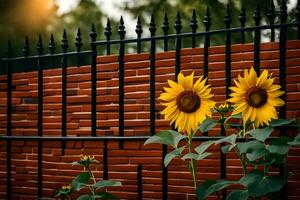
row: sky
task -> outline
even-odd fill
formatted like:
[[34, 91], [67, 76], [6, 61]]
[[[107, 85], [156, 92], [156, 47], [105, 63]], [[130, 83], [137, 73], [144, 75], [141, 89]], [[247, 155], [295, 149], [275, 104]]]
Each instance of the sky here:
[[[135, 35], [135, 31], [136, 19], [128, 13], [121, 9], [119, 9], [121, 5], [123, 5], [126, 3], [130, 3], [130, 0], [96, 0], [97, 5], [98, 5], [102, 12], [110, 18], [114, 19], [117, 21], [119, 20], [121, 16], [123, 17], [126, 29], [126, 35], [129, 37], [134, 37]], [[62, 14], [67, 12], [71, 10], [76, 7], [80, 0], [55, 0], [55, 1], [59, 7], [58, 14]]]

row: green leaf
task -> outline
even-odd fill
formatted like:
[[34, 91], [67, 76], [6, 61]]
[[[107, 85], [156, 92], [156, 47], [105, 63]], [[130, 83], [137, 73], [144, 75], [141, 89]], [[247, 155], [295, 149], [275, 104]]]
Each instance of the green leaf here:
[[73, 190], [78, 191], [86, 186], [86, 185], [90, 178], [90, 173], [88, 172], [83, 172], [81, 173], [74, 178], [71, 184], [73, 189]]
[[237, 136], [236, 134], [231, 134], [233, 135], [230, 135], [226, 137], [215, 141], [215, 144], [219, 144], [225, 142], [232, 144], [236, 144], [235, 143]]
[[199, 200], [203, 200], [210, 194], [207, 194], [208, 189], [213, 185], [217, 183], [217, 181], [215, 180], [206, 180], [202, 185], [198, 186], [197, 187], [196, 191], [197, 199]]
[[201, 200], [205, 199], [206, 197], [215, 192], [223, 189], [229, 186], [237, 183], [236, 181], [232, 181], [222, 180], [217, 181], [211, 180], [209, 180], [205, 182], [204, 183], [202, 186], [198, 187], [197, 188], [196, 192], [197, 196], [198, 199]]
[[255, 129], [248, 132], [248, 134], [249, 134], [254, 138], [257, 140], [262, 141], [260, 142], [264, 142], [271, 134], [274, 130], [274, 129], [270, 127], [266, 127], [262, 129]]
[[290, 124], [296, 120], [294, 119], [272, 119], [270, 123], [270, 126], [273, 127], [277, 127], [284, 126]]
[[94, 187], [98, 189], [101, 188], [107, 187], [118, 186], [122, 186], [122, 183], [119, 181], [107, 180], [104, 180], [100, 181], [94, 184]]
[[230, 192], [226, 199], [227, 200], [247, 200], [249, 196], [248, 193], [248, 191], [246, 190], [235, 190], [231, 192]]
[[207, 150], [207, 148], [209, 148], [212, 143], [213, 145], [214, 141], [208, 141], [201, 143], [197, 148], [196, 146], [195, 151], [199, 154], [201, 154]]
[[266, 149], [272, 153], [275, 153], [283, 155], [287, 154], [289, 150], [290, 146], [289, 147], [288, 143], [290, 139], [287, 137], [282, 137], [278, 138], [271, 140], [270, 144], [266, 146]]
[[99, 196], [104, 200], [109, 199], [111, 200], [112, 199], [117, 199], [119, 198], [114, 195], [106, 192], [104, 192], [104, 193]]
[[243, 143], [239, 143], [238, 146], [239, 149], [241, 154], [244, 153], [246, 153], [246, 157], [247, 157], [249, 161], [253, 161], [262, 157], [268, 154], [268, 152], [265, 147], [265, 145], [261, 142], [256, 140], [252, 140], [254, 141], [251, 141]]
[[168, 131], [161, 131], [157, 134], [151, 137], [145, 141], [144, 145], [152, 143], [158, 143], [173, 146], [171, 147], [177, 148], [178, 144], [182, 139], [187, 138], [187, 136], [185, 136], [175, 131], [171, 130], [166, 130]]
[[263, 172], [258, 170], [253, 170], [253, 171], [247, 174], [240, 179], [239, 182], [241, 184], [248, 188], [249, 197], [250, 196], [255, 197], [263, 196], [269, 193], [275, 192], [280, 190], [284, 185], [285, 183], [284, 179], [279, 176], [264, 176]]
[[213, 128], [218, 124], [218, 121], [215, 120], [211, 118], [206, 118], [203, 122], [199, 127], [199, 129], [202, 133], [207, 132]]
[[187, 146], [183, 146], [179, 148], [174, 150], [171, 152], [167, 154], [166, 155], [164, 159], [164, 166], [167, 167], [170, 162], [176, 157], [180, 157], [180, 156], [182, 152], [186, 147]]
[[242, 117], [242, 113], [237, 113], [239, 114], [231, 115], [230, 118], [241, 119]]
[[296, 146], [300, 147], [300, 134], [298, 134], [294, 139], [292, 142], [288, 142], [289, 145]]
[[211, 155], [212, 155], [212, 153], [206, 152], [204, 153], [199, 155], [199, 154], [192, 153], [188, 153], [181, 158], [182, 160], [191, 159], [197, 160], [201, 160]]
[[239, 182], [238, 180], [239, 184], [240, 184], [246, 187], [262, 177], [264, 176], [262, 175], [264, 175], [262, 171], [258, 170], [252, 170], [251, 172], [247, 174], [240, 178]]
[[225, 154], [231, 151], [236, 145], [237, 144], [227, 144], [229, 145], [222, 146], [221, 149], [222, 153]]
[[285, 157], [286, 157], [285, 155], [281, 155], [276, 153], [268, 153], [264, 158], [263, 160], [259, 160], [251, 161], [250, 163], [254, 165], [262, 165], [266, 166], [275, 164], [277, 165], [281, 164], [285, 162]]
[[86, 195], [82, 195], [77, 198], [77, 200], [94, 200], [91, 195], [84, 194]]

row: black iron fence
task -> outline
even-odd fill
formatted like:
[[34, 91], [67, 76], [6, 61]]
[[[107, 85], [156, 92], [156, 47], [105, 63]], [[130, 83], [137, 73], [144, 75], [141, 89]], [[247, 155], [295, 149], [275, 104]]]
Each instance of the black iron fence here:
[[[287, 29], [294, 31], [297, 39], [300, 39], [300, 1], [298, 1], [294, 20], [290, 23], [287, 23], [287, 8], [286, 1], [282, 0], [279, 10], [276, 10], [272, 0], [267, 15], [267, 20], [268, 24], [261, 25], [262, 15], [258, 4], [254, 11], [253, 18], [256, 26], [245, 27], [246, 18], [245, 9], [243, 5], [239, 17], [241, 27], [231, 28], [231, 20], [230, 6], [227, 7], [227, 11], [224, 19], [225, 29], [210, 30], [211, 22], [210, 13], [208, 9], [203, 21], [205, 32], [197, 32], [198, 24], [197, 16], [195, 10], [192, 14], [192, 18], [190, 24], [191, 32], [185, 33], [181, 33], [182, 27], [180, 13], [178, 12], [176, 17], [175, 26], [176, 34], [168, 34], [169, 26], [168, 18], [166, 13], [162, 25], [163, 35], [155, 36], [156, 30], [155, 18], [151, 16], [150, 26], [149, 24], [150, 37], [141, 38], [143, 30], [139, 18], [136, 27], [137, 38], [133, 39], [126, 39], [123, 18], [121, 17], [118, 29], [119, 39], [111, 39], [112, 30], [108, 19], [104, 34], [108, 40], [102, 41], [97, 41], [96, 27], [92, 25], [90, 36], [90, 50], [81, 51], [82, 43], [80, 29], [78, 29], [75, 45], [78, 51], [72, 52], [68, 52], [68, 43], [66, 31], [64, 31], [61, 45], [62, 53], [55, 53], [55, 47], [53, 35], [51, 35], [49, 45], [49, 53], [44, 55], [44, 47], [40, 36], [37, 45], [37, 55], [30, 56], [28, 39], [26, 37], [22, 57], [12, 57], [12, 52], [11, 41], [8, 42], [7, 57], [2, 59], [6, 66], [7, 74], [7, 116], [6, 135], [2, 134], [0, 140], [5, 140], [7, 149], [7, 179], [6, 186], [7, 199], [12, 199], [11, 168], [12, 146], [12, 140], [33, 140], [38, 141], [38, 189], [37, 196], [42, 198], [42, 178], [43, 158], [42, 154], [43, 142], [47, 140], [61, 141], [62, 145], [62, 152], [66, 147], [66, 142], [72, 140], [91, 140], [104, 141], [103, 162], [103, 178], [108, 179], [107, 145], [107, 141], [118, 140], [120, 148], [123, 148], [123, 141], [128, 140], [145, 140], [149, 136], [124, 136], [124, 58], [126, 45], [131, 44], [136, 44], [137, 53], [141, 53], [141, 49], [142, 43], [150, 42], [150, 125], [149, 130], [151, 135], [155, 134], [156, 127], [155, 126], [155, 57], [158, 41], [163, 41], [163, 51], [169, 51], [168, 40], [175, 40], [175, 79], [180, 71], [180, 51], [182, 47], [182, 39], [187, 38], [191, 39], [191, 47], [196, 48], [196, 39], [200, 37], [204, 39], [203, 43], [204, 53], [203, 68], [204, 76], [208, 77], [208, 49], [210, 45], [210, 36], [221, 34], [225, 34], [225, 44], [226, 98], [230, 94], [229, 87], [231, 83], [231, 43], [232, 33], [236, 33], [240, 34], [240, 42], [242, 45], [245, 41], [245, 34], [248, 32], [253, 33], [254, 41], [254, 68], [258, 74], [260, 70], [260, 54], [261, 32], [264, 30], [270, 30], [270, 41], [273, 42], [276, 38], [276, 30], [279, 30], [279, 44], [280, 54], [279, 81], [284, 91], [286, 88], [286, 51]], [[119, 136], [96, 136], [96, 131], [97, 113], [96, 108], [97, 102], [96, 98], [97, 82], [96, 60], [98, 47], [105, 48], [107, 56], [111, 54], [111, 45], [119, 45], [118, 57], [119, 69]], [[36, 64], [38, 75], [38, 111], [37, 128], [38, 132], [37, 136], [16, 136], [12, 135], [12, 76], [14, 63], [19, 62], [27, 63], [31, 61]], [[68, 58], [74, 55], [77, 59], [77, 67], [81, 66], [81, 56], [90, 56], [91, 74], [91, 136], [85, 137], [67, 136], [67, 84], [68, 80], [67, 76]], [[61, 137], [53, 136], [43, 136], [43, 63], [48, 62], [53, 65], [55, 59], [61, 59], [62, 77], [62, 106]], [[162, 199], [168, 199], [168, 169], [162, 166]], [[142, 167], [140, 164], [137, 169], [138, 189], [138, 199], [142, 199]], [[222, 179], [226, 178], [226, 155], [221, 153], [220, 163], [221, 167], [220, 175]], [[199, 136], [194, 138], [201, 141], [223, 138], [226, 132], [222, 129], [219, 137]], [[285, 119], [286, 113], [286, 106], [280, 107], [280, 117]], [[162, 160], [167, 152], [167, 148], [164, 144], [162, 150]], [[285, 196], [285, 189], [281, 194]], [[277, 16], [279, 22], [275, 23]], [[287, 99], [283, 94], [283, 100]], [[280, 134], [285, 134], [282, 130]], [[225, 192], [222, 197], [226, 197]]]

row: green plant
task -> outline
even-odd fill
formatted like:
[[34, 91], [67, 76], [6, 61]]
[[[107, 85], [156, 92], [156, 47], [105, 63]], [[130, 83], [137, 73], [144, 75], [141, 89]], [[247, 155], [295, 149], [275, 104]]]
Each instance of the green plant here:
[[[215, 192], [221, 200], [220, 191], [227, 187], [239, 185], [239, 189], [234, 190], [227, 196], [226, 200], [245, 200], [251, 198], [259, 199], [262, 195], [274, 200], [278, 197], [278, 193], [286, 183], [288, 178], [287, 173], [282, 176], [275, 169], [279, 167], [284, 169], [288, 155], [289, 150], [292, 145], [296, 146], [300, 146], [300, 135], [296, 136], [294, 139], [286, 136], [274, 137], [270, 137], [274, 130], [280, 128], [283, 132], [285, 127], [296, 123], [294, 119], [278, 119], [275, 107], [284, 105], [284, 102], [279, 98], [284, 92], [279, 90], [281, 86], [273, 84], [274, 80], [265, 69], [259, 77], [252, 67], [249, 71], [245, 69], [244, 77], [239, 76], [235, 81], [236, 87], [230, 88], [233, 92], [227, 101], [233, 103], [233, 106], [227, 103], [213, 108], [211, 111], [215, 113], [217, 118], [213, 118], [206, 108], [206, 115], [199, 120], [193, 118], [200, 116], [196, 113], [203, 108], [203, 104], [212, 96], [209, 91], [204, 91], [210, 87], [198, 81], [193, 85], [193, 75], [186, 77], [182, 77], [178, 76], [178, 83], [168, 81], [171, 88], [164, 88], [166, 92], [161, 94], [159, 99], [163, 100], [162, 104], [167, 108], [162, 112], [165, 116], [165, 119], [175, 122], [175, 128], [179, 127], [180, 131], [171, 130], [165, 131], [161, 131], [147, 140], [144, 144], [155, 143], [166, 144], [174, 149], [164, 157], [164, 165], [166, 166], [176, 157], [180, 159], [184, 162], [192, 176], [196, 195], [199, 200], [204, 199]], [[199, 186], [197, 182], [197, 161], [205, 158], [213, 154], [207, 151], [211, 145], [218, 145], [222, 144], [221, 149], [224, 154], [234, 150], [240, 161], [243, 172], [243, 176], [238, 180], [207, 180]], [[224, 132], [229, 129], [234, 130], [235, 133], [215, 141], [208, 141], [202, 142], [198, 147], [192, 148], [193, 136], [199, 131], [203, 133], [207, 132], [216, 127], [218, 124]], [[193, 123], [199, 124], [195, 129]], [[183, 117], [183, 112], [188, 117]], [[190, 119], [187, 122], [185, 118]]]
[[107, 199], [118, 199], [116, 196], [107, 192], [106, 187], [121, 186], [122, 186], [121, 182], [117, 181], [109, 180], [104, 180], [96, 181], [93, 171], [92, 171], [90, 166], [95, 163], [99, 163], [98, 162], [93, 156], [86, 155], [82, 155], [79, 161], [74, 162], [71, 164], [75, 165], [79, 165], [83, 167], [83, 172], [77, 175], [69, 185], [63, 186], [55, 192], [55, 197], [65, 197], [69, 199], [71, 199], [71, 194], [74, 192], [79, 191], [83, 189], [88, 189], [89, 193], [88, 194], [84, 194], [78, 197], [78, 200], [84, 200]]

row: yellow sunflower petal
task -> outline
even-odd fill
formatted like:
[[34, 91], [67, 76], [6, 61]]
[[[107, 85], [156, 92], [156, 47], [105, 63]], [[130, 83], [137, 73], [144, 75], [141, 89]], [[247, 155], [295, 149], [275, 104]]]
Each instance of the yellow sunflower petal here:
[[268, 99], [268, 103], [273, 106], [282, 106], [286, 103], [281, 99], [279, 98], [275, 98], [271, 97], [269, 98]]

